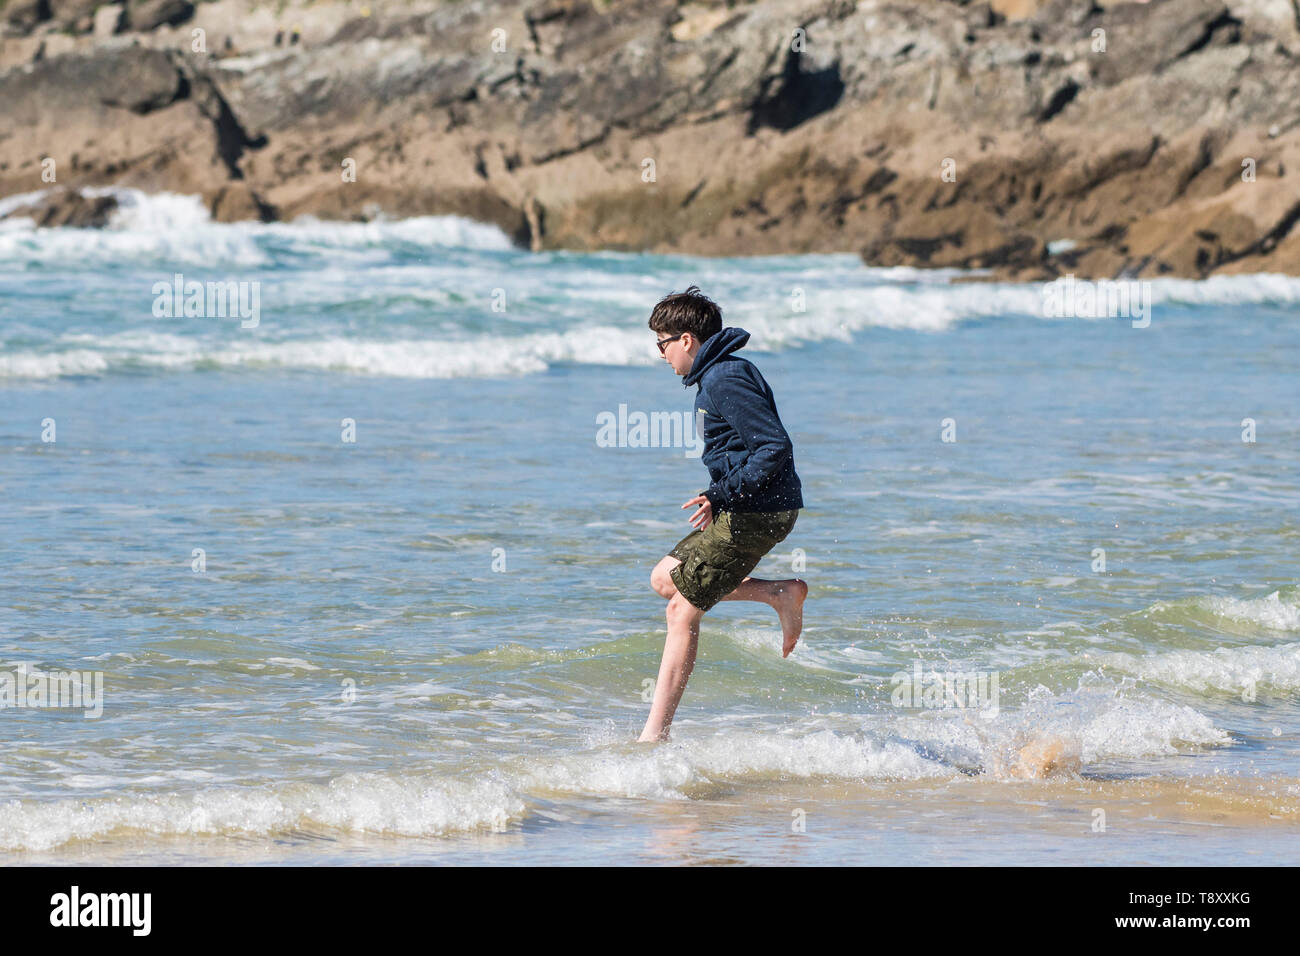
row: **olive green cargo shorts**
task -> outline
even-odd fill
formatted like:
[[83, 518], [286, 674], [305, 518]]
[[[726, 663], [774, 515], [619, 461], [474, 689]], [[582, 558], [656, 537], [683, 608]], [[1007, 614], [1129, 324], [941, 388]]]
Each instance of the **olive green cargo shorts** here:
[[671, 570], [670, 575], [680, 594], [696, 608], [706, 612], [733, 590], [757, 565], [763, 556], [786, 537], [794, 527], [798, 513], [798, 509], [775, 512], [720, 512], [706, 529], [693, 530], [668, 553], [682, 562]]

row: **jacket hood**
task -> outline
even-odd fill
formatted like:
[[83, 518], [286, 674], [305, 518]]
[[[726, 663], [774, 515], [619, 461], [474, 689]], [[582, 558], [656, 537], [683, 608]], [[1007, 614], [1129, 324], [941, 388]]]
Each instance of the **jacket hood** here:
[[683, 379], [683, 385], [687, 387], [696, 384], [707, 369], [723, 358], [741, 349], [749, 341], [750, 333], [736, 326], [723, 329], [705, 342], [697, 353], [691, 369]]

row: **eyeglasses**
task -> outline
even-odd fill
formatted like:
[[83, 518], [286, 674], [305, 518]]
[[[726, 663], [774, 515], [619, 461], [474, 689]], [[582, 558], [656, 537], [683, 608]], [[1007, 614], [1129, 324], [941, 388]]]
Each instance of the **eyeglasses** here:
[[665, 354], [666, 345], [683, 337], [686, 333], [681, 333], [677, 335], [667, 338], [657, 340], [657, 344], [661, 355]]

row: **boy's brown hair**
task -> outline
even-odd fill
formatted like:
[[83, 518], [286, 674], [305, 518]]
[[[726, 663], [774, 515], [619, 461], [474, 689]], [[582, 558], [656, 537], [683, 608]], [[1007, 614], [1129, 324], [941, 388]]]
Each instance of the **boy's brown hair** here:
[[656, 304], [649, 319], [649, 328], [655, 332], [675, 335], [690, 332], [701, 344], [722, 330], [722, 316], [719, 306], [703, 294], [698, 286], [691, 285], [685, 292], [670, 294]]

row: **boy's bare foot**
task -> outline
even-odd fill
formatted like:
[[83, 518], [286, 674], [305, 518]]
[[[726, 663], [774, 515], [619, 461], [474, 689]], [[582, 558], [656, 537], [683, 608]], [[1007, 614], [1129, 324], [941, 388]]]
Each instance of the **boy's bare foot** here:
[[802, 630], [802, 608], [808, 592], [808, 587], [804, 581], [796, 579], [787, 582], [783, 582], [784, 586], [779, 589], [773, 605], [777, 612], [782, 626], [783, 636], [783, 658], [787, 657], [795, 647]]
[[1070, 752], [1065, 739], [1053, 736], [1045, 736], [1032, 741], [1020, 749], [1016, 755], [1016, 762], [1011, 768], [1011, 776], [1026, 779], [1041, 779], [1055, 774], [1059, 771], [1070, 772], [1077, 772], [1079, 768], [1079, 760], [1077, 754]]

